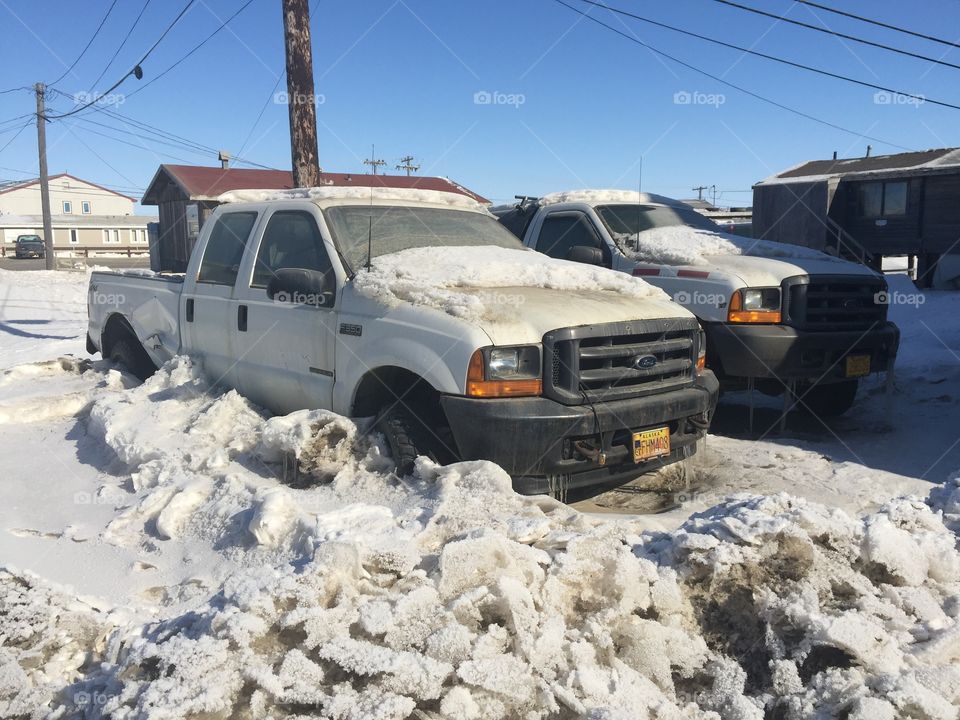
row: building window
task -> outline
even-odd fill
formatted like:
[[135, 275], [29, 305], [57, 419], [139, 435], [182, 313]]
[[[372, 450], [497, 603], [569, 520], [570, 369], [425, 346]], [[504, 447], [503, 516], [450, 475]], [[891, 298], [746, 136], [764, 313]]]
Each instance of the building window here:
[[104, 231], [103, 229], [103, 241], [105, 244], [110, 242], [109, 232], [110, 231], [105, 229]]
[[72, 244], [78, 244], [79, 240], [78, 235], [78, 229], [70, 229], [69, 234], [70, 232], [70, 237], [69, 242]]
[[63, 214], [72, 214], [72, 201], [62, 201], [62, 208]]
[[859, 188], [859, 216], [869, 218], [895, 217], [905, 215], [907, 210], [907, 181], [892, 181], [890, 182], [875, 182], [861, 184]]
[[113, 242], [117, 244], [121, 243], [120, 242], [120, 233], [119, 229], [114, 229], [113, 232]]
[[91, 214], [91, 203], [88, 201], [82, 201], [81, 206], [82, 214]]

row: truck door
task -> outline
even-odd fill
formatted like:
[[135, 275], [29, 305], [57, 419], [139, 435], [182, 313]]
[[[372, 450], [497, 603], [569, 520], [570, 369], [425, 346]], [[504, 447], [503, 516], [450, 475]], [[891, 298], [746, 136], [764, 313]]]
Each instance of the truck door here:
[[201, 361], [205, 372], [212, 381], [234, 387], [238, 386], [234, 360], [236, 354], [231, 342], [230, 323], [235, 313], [233, 296], [235, 284], [247, 242], [259, 216], [256, 211], [228, 211], [219, 215], [206, 243], [194, 281], [185, 283], [181, 304], [181, 325], [185, 349]]
[[535, 249], [551, 257], [561, 259], [577, 259], [573, 254], [576, 248], [590, 248], [599, 250], [603, 256], [600, 264], [610, 268], [611, 260], [610, 250], [594, 228], [589, 218], [579, 211], [559, 211], [548, 215], [544, 218], [538, 232]]
[[330, 408], [332, 404], [337, 324], [336, 292], [329, 307], [319, 298], [276, 297], [271, 300], [267, 295], [267, 285], [277, 270], [293, 267], [335, 274], [330, 252], [322, 237], [314, 205], [298, 209], [278, 209], [268, 213], [259, 242], [251, 247], [250, 263], [244, 265], [244, 282], [238, 282], [236, 291], [237, 307], [230, 324], [242, 392], [252, 400], [277, 412], [287, 412], [304, 408]]

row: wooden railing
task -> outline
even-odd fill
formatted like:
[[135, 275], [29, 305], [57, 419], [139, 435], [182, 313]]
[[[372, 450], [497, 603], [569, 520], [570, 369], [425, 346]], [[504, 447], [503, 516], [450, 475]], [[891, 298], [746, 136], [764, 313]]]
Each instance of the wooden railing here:
[[[80, 257], [88, 258], [92, 255], [104, 253], [122, 254], [130, 257], [134, 255], [149, 254], [149, 245], [111, 245], [83, 246], [77, 245], [63, 246], [57, 245], [54, 249], [55, 256], [67, 253], [77, 253]], [[0, 257], [15, 257], [15, 244], [0, 244]]]

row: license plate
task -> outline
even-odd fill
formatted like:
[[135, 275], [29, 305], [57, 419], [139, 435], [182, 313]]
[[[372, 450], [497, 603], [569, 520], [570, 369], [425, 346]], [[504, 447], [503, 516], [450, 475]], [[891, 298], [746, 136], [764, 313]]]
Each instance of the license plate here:
[[670, 455], [670, 432], [668, 426], [649, 430], [633, 433], [633, 457], [635, 464], [654, 458]]
[[848, 355], [845, 360], [845, 377], [859, 377], [869, 375], [871, 363], [871, 355]]

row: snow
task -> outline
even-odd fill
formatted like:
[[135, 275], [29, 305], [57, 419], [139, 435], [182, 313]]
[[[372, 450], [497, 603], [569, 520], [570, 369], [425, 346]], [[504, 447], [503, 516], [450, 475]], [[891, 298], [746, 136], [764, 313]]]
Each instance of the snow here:
[[618, 233], [614, 238], [629, 257], [636, 261], [672, 265], [709, 265], [714, 257], [743, 255], [755, 257], [790, 259], [807, 259], [842, 263], [843, 261], [815, 250], [795, 245], [741, 237], [731, 234], [698, 229], [687, 226], [669, 226], [650, 229], [637, 234]]
[[[371, 270], [358, 272], [353, 283], [359, 293], [388, 305], [408, 302], [437, 309], [457, 317], [477, 320], [508, 309], [514, 314], [518, 310], [505, 296], [510, 288], [547, 288], [560, 291], [586, 290], [611, 292], [634, 298], [666, 298], [663, 292], [638, 278], [604, 268], [552, 259], [532, 251], [490, 247], [458, 247], [428, 248], [409, 249], [376, 257]], [[502, 289], [502, 293], [478, 292]]]
[[[5, 485], [0, 524], [0, 716], [148, 718], [224, 717], [445, 718], [804, 718], [813, 717], [957, 719], [960, 706], [960, 474], [946, 471], [937, 455], [960, 468], [943, 426], [957, 411], [960, 298], [927, 292], [925, 303], [890, 307], [904, 331], [893, 428], [884, 430], [883, 398], [870, 387], [839, 439], [710, 437], [704, 467], [717, 475], [707, 505], [692, 501], [680, 517], [587, 514], [548, 498], [517, 496], [503, 471], [486, 461], [438, 466], [422, 458], [413, 477], [391, 475], [379, 438], [344, 418], [317, 409], [273, 418], [234, 391], [211, 386], [189, 358], [174, 358], [142, 385], [108, 363], [65, 357], [82, 354], [84, 274], [2, 273], [5, 328], [43, 326], [47, 339], [4, 333], [0, 362], [0, 423], [6, 441], [0, 471]], [[907, 279], [897, 275], [890, 289], [908, 292]]]
[[217, 200], [221, 203], [252, 202], [267, 202], [281, 200], [308, 200], [316, 202], [347, 200], [380, 201], [391, 201], [401, 203], [426, 203], [486, 212], [486, 206], [463, 193], [403, 188], [382, 188], [326, 186], [300, 189], [257, 190], [255, 189], [230, 191], [219, 196]]
[[680, 201], [660, 195], [634, 191], [610, 189], [586, 189], [551, 193], [539, 198], [538, 205], [547, 205], [563, 203], [582, 203], [590, 205], [623, 203], [628, 204], [636, 204], [641, 202], [668, 205], [681, 205]]

